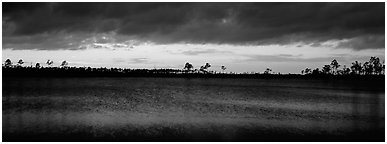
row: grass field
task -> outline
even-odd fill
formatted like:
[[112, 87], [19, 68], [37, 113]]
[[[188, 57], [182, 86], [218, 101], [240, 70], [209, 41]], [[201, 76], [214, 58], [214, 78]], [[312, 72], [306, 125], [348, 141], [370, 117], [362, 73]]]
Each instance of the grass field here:
[[291, 79], [231, 79], [209, 78], [64, 78], [11, 78], [3, 77], [2, 120], [3, 141], [384, 141], [384, 117], [385, 97], [384, 82], [349, 80], [313, 80]]

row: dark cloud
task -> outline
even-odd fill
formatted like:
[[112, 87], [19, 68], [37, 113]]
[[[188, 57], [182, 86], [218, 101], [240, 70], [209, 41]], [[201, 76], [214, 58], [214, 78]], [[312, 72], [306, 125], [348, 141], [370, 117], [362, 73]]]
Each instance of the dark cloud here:
[[337, 47], [340, 48], [351, 48], [356, 50], [367, 49], [384, 48], [385, 48], [385, 36], [377, 36], [371, 35], [369, 36], [361, 36], [352, 38], [347, 41], [343, 42], [340, 42]]
[[83, 37], [78, 36], [76, 37], [71, 37], [71, 38], [63, 34], [52, 35], [43, 33], [43, 34], [28, 35], [18, 36], [3, 36], [2, 40], [3, 42], [3, 47], [5, 48], [20, 49], [38, 49], [42, 50], [61, 49], [73, 49], [79, 45], [80, 44], [79, 42], [83, 40]]
[[[384, 3], [3, 3], [3, 45], [17, 45], [18, 41], [8, 40], [19, 37], [32, 37], [42, 35], [56, 35], [64, 33], [68, 35], [75, 33], [97, 34], [102, 33], [113, 33], [144, 41], [150, 41], [156, 43], [177, 43], [181, 42], [247, 45], [286, 44], [297, 42], [316, 45], [331, 40], [339, 40], [348, 39], [349, 41], [340, 44], [340, 47], [351, 48], [356, 50], [378, 48], [384, 48], [384, 35], [385, 28]], [[39, 44], [52, 43], [44, 40], [36, 40]], [[67, 45], [67, 42], [56, 42], [60, 45]], [[56, 44], [47, 45], [54, 48]]]

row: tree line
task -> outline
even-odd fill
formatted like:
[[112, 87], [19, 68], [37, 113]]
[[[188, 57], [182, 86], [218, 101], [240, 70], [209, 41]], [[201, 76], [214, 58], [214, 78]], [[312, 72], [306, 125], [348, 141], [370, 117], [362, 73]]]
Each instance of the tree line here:
[[357, 61], [353, 62], [351, 66], [349, 67], [348, 68], [345, 64], [342, 68], [341, 66], [335, 58], [330, 64], [324, 65], [321, 69], [317, 68], [313, 69], [307, 68], [301, 71], [301, 74], [310, 75], [319, 75], [323, 74], [328, 75], [384, 75], [385, 71], [385, 67], [384, 60], [382, 63], [378, 57], [371, 57], [370, 60], [363, 63]]
[[[206, 63], [195, 70], [192, 63], [186, 62], [182, 69], [140, 69], [118, 68], [109, 68], [103, 67], [99, 68], [83, 67], [70, 67], [67, 61], [62, 61], [58, 67], [53, 66], [54, 61], [48, 59], [45, 64], [48, 65], [45, 67], [39, 63], [35, 63], [35, 67], [31, 64], [30, 66], [24, 66], [24, 61], [21, 59], [16, 62], [14, 65], [11, 60], [7, 59], [3, 65], [3, 73], [6, 75], [38, 75], [42, 76], [55, 75], [66, 75], [75, 76], [79, 75], [102, 76], [169, 76], [178, 74], [195, 76], [202, 75], [220, 75], [220, 77], [225, 77], [225, 75], [236, 75], [238, 74], [230, 72], [228, 73], [223, 73], [227, 68], [223, 64], [220, 68], [221, 72], [217, 72], [208, 69], [212, 67], [210, 63]], [[307, 68], [301, 71], [301, 75], [319, 76], [348, 75], [384, 75], [384, 68], [385, 70], [384, 60], [382, 63], [378, 57], [371, 57], [370, 60], [363, 63], [356, 61], [349, 67], [345, 65], [341, 67], [338, 61], [335, 59], [329, 64], [325, 65], [321, 68], [317, 68], [313, 69]], [[248, 77], [252, 77], [252, 75], [263, 75], [267, 76], [274, 75], [283, 75], [279, 73], [277, 74], [272, 73], [272, 69], [266, 68], [263, 74], [259, 73], [243, 73], [238, 75], [250, 75]], [[300, 75], [298, 74], [286, 74], [289, 75]]]
[[[23, 67], [23, 65], [25, 62], [21, 59], [19, 59], [19, 60], [16, 64], [15, 66], [10, 59], [7, 59], [3, 65], [3, 67], [9, 68], [16, 67]], [[54, 62], [55, 61], [53, 61], [49, 59], [48, 59], [46, 63], [48, 66], [49, 67], [53, 66]], [[65, 60], [64, 62], [63, 60], [60, 66], [61, 67], [66, 67], [68, 66], [68, 62]], [[40, 63], [36, 63], [35, 66], [35, 68], [40, 68], [42, 67]], [[32, 67], [32, 66], [33, 65], [29, 66]]]

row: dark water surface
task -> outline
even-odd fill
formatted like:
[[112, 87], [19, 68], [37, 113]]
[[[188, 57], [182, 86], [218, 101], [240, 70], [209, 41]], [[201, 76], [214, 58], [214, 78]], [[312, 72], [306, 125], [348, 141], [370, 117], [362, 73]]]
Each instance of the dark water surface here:
[[384, 141], [384, 122], [385, 96], [384, 83], [371, 81], [349, 80], [313, 80], [291, 79], [231, 79], [209, 78], [66, 78], [3, 78], [2, 114], [3, 134], [3, 141]]

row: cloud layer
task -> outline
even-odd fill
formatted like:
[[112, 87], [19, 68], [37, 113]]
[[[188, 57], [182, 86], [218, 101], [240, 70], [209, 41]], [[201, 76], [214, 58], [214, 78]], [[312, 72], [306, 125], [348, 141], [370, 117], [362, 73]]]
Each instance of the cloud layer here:
[[[284, 45], [293, 43], [318, 44], [334, 40], [340, 41], [337, 48], [351, 48], [357, 50], [367, 49], [384, 48], [385, 28], [384, 3], [3, 3], [3, 48], [26, 49], [32, 48], [39, 49], [82, 49], [81, 45], [86, 45], [85, 40], [96, 38], [112, 45], [116, 43], [130, 47], [129, 41], [150, 42], [158, 44], [183, 43], [193, 43], [202, 44], [206, 43], [219, 44], [252, 45], [264, 45], [277, 44]], [[101, 40], [102, 36], [111, 38]], [[99, 43], [95, 42], [90, 42], [89, 44]]]

